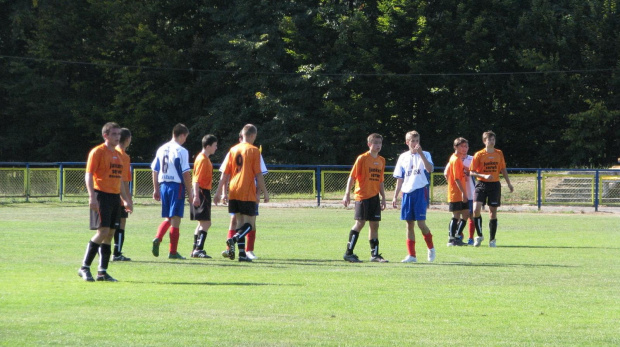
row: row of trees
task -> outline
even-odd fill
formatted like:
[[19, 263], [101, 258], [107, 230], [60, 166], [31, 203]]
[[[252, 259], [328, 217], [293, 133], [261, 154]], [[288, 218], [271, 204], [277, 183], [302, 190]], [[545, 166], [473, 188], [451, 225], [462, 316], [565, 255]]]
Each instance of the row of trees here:
[[[116, 0], [26, 1], [0, 0], [0, 41], [0, 161], [85, 161], [88, 150], [101, 141], [100, 128], [107, 121], [113, 120], [131, 129], [135, 138], [129, 153], [136, 162], [150, 161], [157, 147], [169, 139], [172, 126], [179, 122], [187, 124], [192, 132], [187, 147], [197, 154], [202, 134], [213, 133], [219, 137], [221, 149], [236, 143], [239, 129], [248, 122], [259, 126], [259, 142], [268, 163], [322, 164], [351, 164], [356, 155], [366, 150], [365, 137], [374, 131], [384, 135], [383, 154], [390, 163], [405, 148], [404, 133], [414, 129], [422, 134], [422, 147], [432, 153], [438, 166], [448, 159], [454, 137], [468, 137], [472, 151], [481, 147], [481, 133], [492, 128], [498, 135], [498, 147], [504, 150], [510, 167], [609, 166], [620, 154], [620, 18], [618, 0], [448, 0], [444, 1], [396, 0], [290, 0], [286, 1], [248, 0]], [[213, 160], [221, 160], [222, 150]]]

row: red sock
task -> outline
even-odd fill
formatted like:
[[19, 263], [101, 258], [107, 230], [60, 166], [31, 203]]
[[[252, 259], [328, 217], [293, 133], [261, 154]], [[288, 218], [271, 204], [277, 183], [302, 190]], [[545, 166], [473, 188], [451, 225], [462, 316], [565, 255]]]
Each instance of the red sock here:
[[407, 249], [410, 256], [415, 257], [416, 257], [415, 245], [415, 241], [413, 240], [407, 239], [406, 244], [407, 242]]
[[473, 239], [475, 230], [475, 226], [473, 220], [471, 219], [469, 219], [468, 228], [469, 226], [469, 238], [472, 239]]
[[[235, 235], [236, 231], [234, 230], [228, 230], [227, 239], [227, 240], [231, 238]], [[227, 248], [228, 249], [229, 249], [228, 245]]]
[[246, 248], [246, 252], [249, 252], [254, 250], [254, 245], [256, 237], [256, 230], [251, 230], [247, 235]]
[[171, 224], [170, 221], [166, 220], [164, 220], [160, 225], [158, 228], [156, 235], [156, 238], [159, 239], [160, 243], [163, 239], [163, 237], [166, 233]]
[[172, 227], [170, 230], [170, 245], [169, 250], [171, 254], [175, 254], [177, 253], [177, 249], [180, 233], [179, 228]]
[[432, 239], [433, 235], [430, 233], [426, 234], [423, 234], [423, 237], [427, 245], [427, 248], [430, 249], [434, 248], [433, 242]]

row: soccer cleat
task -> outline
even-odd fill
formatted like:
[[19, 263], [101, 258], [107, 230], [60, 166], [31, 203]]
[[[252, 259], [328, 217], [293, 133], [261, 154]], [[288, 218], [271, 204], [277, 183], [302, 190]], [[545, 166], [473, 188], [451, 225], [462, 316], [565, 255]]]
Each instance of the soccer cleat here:
[[495, 240], [490, 240], [489, 243], [489, 247], [495, 248], [496, 246], [496, 240], [494, 239]]
[[182, 256], [177, 252], [178, 253], [169, 253], [169, 254], [168, 258], [170, 259], [174, 259], [185, 260], [186, 258]]
[[229, 249], [228, 250], [228, 257], [230, 260], [234, 260], [235, 258], [235, 240], [232, 238], [231, 238], [227, 240], [226, 243]]
[[112, 277], [106, 272], [105, 273], [97, 275], [96, 281], [103, 281], [114, 282], [118, 282], [117, 280]]
[[474, 245], [474, 240], [471, 238], [469, 238], [467, 244], [467, 245], [472, 246]]
[[389, 261], [385, 259], [384, 259], [381, 254], [379, 254], [375, 256], [371, 256], [370, 261], [373, 262], [386, 263]]
[[430, 248], [432, 249], [428, 249], [428, 256], [427, 258], [428, 262], [432, 262], [434, 261], [436, 257], [436, 253], [435, 248]]
[[344, 260], [353, 263], [359, 263], [363, 262], [358, 258], [358, 256], [352, 253], [353, 254], [345, 254], [343, 257]]
[[259, 258], [252, 252], [254, 251], [246, 251], [246, 256], [252, 260], [256, 260]]
[[80, 268], [78, 271], [78, 276], [80, 276], [84, 281], [91, 282], [95, 281], [95, 280], [92, 275], [89, 268]]
[[239, 256], [238, 259], [239, 262], [252, 262], [252, 259], [246, 256]]
[[205, 253], [207, 252], [203, 250], [196, 250], [192, 252], [191, 257], [194, 258], [204, 258], [208, 259], [213, 258]]
[[459, 238], [455, 238], [454, 243], [455, 246], [467, 246], [467, 244], [462, 241], [463, 240]]
[[113, 257], [113, 261], [131, 261], [131, 258], [125, 257], [125, 256], [121, 254]]
[[452, 239], [447, 243], [447, 247], [451, 247], [456, 246], [455, 241], [456, 240]]
[[159, 255], [159, 248], [161, 241], [157, 238], [155, 238], [152, 242], [152, 254], [156, 257], [160, 256]]
[[405, 263], [413, 263], [417, 262], [417, 258], [413, 256], [409, 255], [407, 255], [407, 257], [400, 262]]
[[229, 258], [229, 250], [223, 250], [225, 251], [221, 251], [223, 252], [221, 253], [224, 258]]
[[484, 239], [483, 235], [475, 238], [474, 247], [479, 247]]

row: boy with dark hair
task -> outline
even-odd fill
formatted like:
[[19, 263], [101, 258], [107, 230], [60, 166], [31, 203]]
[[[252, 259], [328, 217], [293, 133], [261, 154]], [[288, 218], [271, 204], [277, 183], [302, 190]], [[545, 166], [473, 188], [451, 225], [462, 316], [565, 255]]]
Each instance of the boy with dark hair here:
[[490, 236], [489, 247], [496, 247], [497, 215], [497, 209], [501, 204], [501, 195], [500, 172], [506, 181], [511, 194], [514, 190], [508, 175], [504, 156], [501, 150], [495, 148], [496, 136], [492, 131], [483, 132], [483, 141], [486, 147], [475, 153], [470, 168], [470, 174], [478, 179], [475, 190], [474, 203], [474, 223], [478, 237], [475, 240], [474, 246], [479, 247], [484, 238], [482, 234], [482, 226], [481, 209], [482, 205], [486, 203], [489, 207], [490, 216], [489, 225]]
[[407, 224], [407, 238], [406, 242], [408, 254], [401, 262], [406, 263], [417, 262], [415, 246], [415, 234], [414, 230], [416, 222], [421, 231], [427, 247], [427, 260], [432, 263], [435, 259], [436, 253], [432, 239], [432, 235], [430, 230], [426, 224], [426, 213], [428, 205], [427, 193], [428, 178], [433, 169], [433, 163], [429, 152], [423, 151], [420, 145], [420, 134], [416, 131], [411, 131], [406, 134], [406, 143], [409, 148], [409, 150], [401, 154], [398, 159], [395, 167], [393, 176], [397, 179], [397, 183], [392, 204], [394, 208], [397, 208], [397, 200], [402, 188], [401, 220], [405, 220]]
[[116, 280], [107, 273], [111, 253], [111, 241], [116, 230], [119, 226], [122, 204], [127, 212], [132, 212], [132, 199], [127, 193], [122, 182], [122, 177], [124, 170], [121, 154], [116, 150], [121, 134], [121, 128], [117, 123], [109, 122], [102, 127], [102, 134], [105, 141], [91, 150], [88, 157], [85, 176], [85, 182], [89, 196], [90, 218], [90, 230], [97, 230], [95, 235], [91, 239], [87, 246], [82, 266], [78, 271], [78, 275], [84, 280], [90, 282], [95, 281], [90, 271], [90, 266], [96, 255], [101, 255], [96, 281], [105, 281], [116, 282]]
[[449, 170], [447, 177], [448, 181], [448, 194], [449, 210], [453, 215], [449, 225], [449, 241], [447, 246], [461, 246], [465, 245], [458, 235], [462, 233], [469, 217], [469, 198], [467, 192], [467, 185], [466, 180], [470, 178], [465, 173], [465, 169], [463, 164], [463, 160], [467, 155], [469, 148], [468, 142], [464, 137], [460, 137], [454, 140], [453, 147], [455, 151], [451, 156], [448, 166]]
[[194, 164], [192, 184], [193, 184], [193, 203], [190, 210], [190, 219], [199, 221], [195, 231], [193, 249], [190, 256], [194, 258], [211, 258], [204, 250], [204, 246], [208, 231], [211, 225], [211, 195], [213, 172], [213, 166], [209, 158], [210, 155], [214, 154], [217, 149], [217, 138], [213, 135], [204, 135], [202, 142], [202, 150], [197, 156]]
[[385, 209], [386, 205], [384, 186], [384, 181], [385, 159], [379, 153], [382, 147], [382, 136], [375, 132], [367, 137], [367, 144], [370, 150], [358, 156], [352, 169], [347, 183], [343, 203], [346, 208], [350, 202], [350, 192], [354, 181], [355, 183], [355, 216], [354, 214], [355, 223], [350, 232], [346, 251], [343, 257], [345, 261], [356, 263], [362, 262], [353, 252], [361, 230], [365, 225], [366, 221], [369, 221], [369, 240], [371, 252], [370, 262], [379, 262], [383, 263], [388, 262], [379, 252], [378, 228], [381, 217], [381, 211]]
[[[129, 185], [132, 180], [130, 157], [126, 152], [126, 150], [131, 143], [132, 137], [130, 130], [126, 128], [121, 128], [121, 134], [119, 143], [115, 150], [120, 151], [123, 161], [124, 171], [122, 183], [125, 187], [127, 193], [131, 198], [131, 191]], [[129, 215], [128, 212], [123, 209], [121, 211], [121, 217], [119, 227], [115, 232], [114, 237], [114, 246], [113, 261], [131, 261], [131, 259], [122, 255], [122, 250], [125, 240], [125, 231], [126, 221]]]
[[[269, 201], [269, 197], [260, 167], [260, 152], [253, 144], [257, 136], [257, 130], [255, 126], [247, 123], [242, 130], [242, 141], [229, 150], [226, 167], [214, 199], [215, 204], [219, 203], [220, 199], [228, 200], [228, 207], [229, 213], [234, 213], [237, 224], [236, 233], [226, 241], [229, 251], [229, 257], [232, 261], [235, 257], [235, 242], [238, 246], [239, 254], [239, 261], [246, 262], [253, 261], [245, 254], [245, 236], [254, 229], [257, 203], [257, 186], [263, 194], [265, 203]], [[228, 191], [224, 188], [229, 186]]]
[[153, 195], [154, 200], [161, 201], [163, 222], [159, 226], [156, 236], [152, 243], [152, 252], [154, 256], [159, 257], [159, 247], [163, 237], [170, 227], [170, 236], [169, 259], [186, 259], [177, 252], [180, 233], [179, 227], [184, 213], [184, 198], [187, 193], [189, 203], [193, 203], [193, 196], [188, 151], [182, 146], [186, 141], [190, 130], [184, 125], [179, 123], [173, 129], [172, 139], [157, 150], [156, 156], [151, 165], [154, 190]]

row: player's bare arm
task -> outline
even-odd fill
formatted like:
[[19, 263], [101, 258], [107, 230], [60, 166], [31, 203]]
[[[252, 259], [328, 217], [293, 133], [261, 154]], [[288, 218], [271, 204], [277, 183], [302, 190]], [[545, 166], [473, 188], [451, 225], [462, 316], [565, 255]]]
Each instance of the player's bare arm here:
[[505, 179], [509, 189], [511, 193], [515, 190], [514, 189], [512, 185], [508, 176], [508, 173], [506, 169], [505, 168], [501, 170], [501, 172], [504, 178]]
[[[262, 173], [257, 173], [255, 177], [256, 177], [256, 181], [258, 184], [259, 191], [260, 190], [263, 194], [263, 198], [265, 203], [269, 202], [269, 197], [268, 192], [266, 188], [265, 182]], [[257, 202], [260, 202], [260, 197], [258, 200]]]
[[133, 203], [130, 192], [129, 187], [129, 183], [127, 182], [121, 182], [121, 200], [122, 200], [125, 211], [129, 213], [132, 213], [133, 209]]
[[223, 173], [222, 173], [215, 196], [214, 197], [214, 204], [217, 206], [220, 202], [221, 201], [226, 202], [227, 200], [227, 191], [226, 187], [228, 186], [229, 178], [230, 180], [230, 175]]
[[386, 208], [386, 199], [384, 186], [384, 182], [381, 182], [380, 185], [381, 204], [381, 210], [385, 210]]
[[398, 206], [398, 202], [397, 204], [399, 194], [401, 190], [403, 182], [403, 179], [401, 178], [397, 178], [397, 182], [395, 191], [392, 203], [393, 208], [397, 208]]
[[349, 176], [346, 187], [345, 194], [342, 201], [344, 206], [347, 208], [350, 202], [350, 193], [352, 184], [354, 180], [355, 179], [351, 176]]
[[152, 171], [152, 175], [153, 189], [153, 199], [157, 201], [161, 201], [160, 190], [158, 179], [158, 172], [156, 171]]
[[89, 206], [91, 210], [98, 211], [99, 209], [99, 204], [97, 198], [97, 194], [94, 189], [94, 186], [93, 177], [92, 173], [87, 172], [85, 175], [85, 182], [86, 186], [89, 196]]
[[420, 156], [424, 164], [425, 170], [430, 173], [433, 171], [433, 166], [428, 160], [424, 154], [421, 146], [419, 144], [415, 146], [414, 149]]
[[200, 188], [198, 182], [194, 182], [193, 185], [192, 190], [193, 188], [193, 197], [192, 204], [197, 207], [200, 206]]
[[193, 199], [194, 195], [192, 187], [191, 178], [191, 171], [187, 171], [183, 173], [183, 181], [187, 194], [188, 198], [188, 202], [191, 204], [193, 203]]

